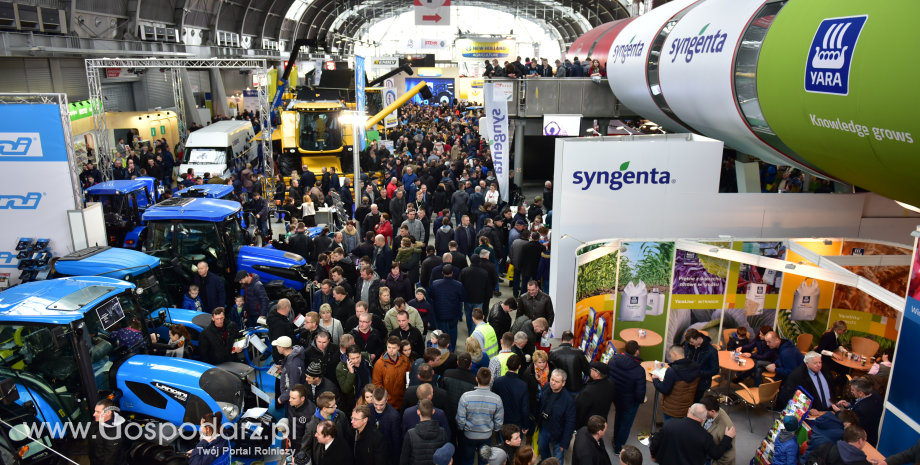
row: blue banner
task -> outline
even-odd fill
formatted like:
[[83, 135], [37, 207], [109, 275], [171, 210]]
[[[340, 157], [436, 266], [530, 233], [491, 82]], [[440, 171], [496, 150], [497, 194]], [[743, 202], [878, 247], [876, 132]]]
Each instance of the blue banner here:
[[[365, 58], [357, 55], [355, 58], [355, 71], [356, 93], [356, 110], [366, 112], [365, 77]], [[366, 140], [364, 124], [363, 123], [359, 125], [359, 129], [357, 137], [359, 138], [359, 146], [361, 151], [365, 150]], [[373, 115], [366, 115], [369, 117]]]
[[63, 134], [61, 111], [58, 105], [45, 104], [23, 105], [6, 105], [0, 106], [0, 118], [4, 123], [0, 133], [0, 162], [67, 162], [66, 144]]

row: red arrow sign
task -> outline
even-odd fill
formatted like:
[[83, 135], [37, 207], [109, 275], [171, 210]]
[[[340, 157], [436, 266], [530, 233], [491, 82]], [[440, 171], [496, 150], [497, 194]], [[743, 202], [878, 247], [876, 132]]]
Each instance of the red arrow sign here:
[[422, 17], [424, 21], [431, 21], [438, 22], [443, 18], [438, 14], [437, 13], [434, 15], [423, 15], [423, 17]]

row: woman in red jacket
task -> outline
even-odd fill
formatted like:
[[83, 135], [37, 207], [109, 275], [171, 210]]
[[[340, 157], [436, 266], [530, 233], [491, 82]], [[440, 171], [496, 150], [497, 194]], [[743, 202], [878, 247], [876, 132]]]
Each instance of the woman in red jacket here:
[[375, 230], [376, 234], [384, 236], [387, 244], [392, 246], [393, 230], [391, 223], [389, 222], [390, 216], [388, 213], [382, 213], [380, 223], [376, 226]]

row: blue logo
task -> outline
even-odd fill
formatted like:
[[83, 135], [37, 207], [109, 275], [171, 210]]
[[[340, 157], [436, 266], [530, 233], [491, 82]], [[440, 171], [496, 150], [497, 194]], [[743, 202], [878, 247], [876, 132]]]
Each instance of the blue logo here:
[[564, 136], [568, 135], [566, 130], [555, 121], [551, 121], [544, 126], [543, 133], [544, 135], [553, 136]]
[[664, 185], [677, 183], [672, 179], [669, 171], [658, 171], [656, 167], [648, 171], [636, 171], [628, 170], [630, 162], [628, 161], [621, 164], [618, 171], [596, 171], [592, 172], [584, 171], [575, 171], [573, 174], [573, 184], [577, 185], [586, 184], [581, 190], [586, 190], [590, 188], [592, 184], [600, 185], [609, 183], [609, 189], [615, 191], [620, 190], [624, 184], [660, 184]]
[[39, 133], [0, 133], [0, 157], [4, 156], [13, 157], [42, 157], [40, 138]]
[[37, 208], [42, 197], [42, 193], [31, 192], [25, 195], [0, 195], [0, 209], [37, 209]]
[[0, 268], [18, 268], [18, 262], [17, 255], [11, 252], [0, 252]]
[[840, 95], [848, 95], [850, 70], [858, 39], [869, 15], [836, 18], [829, 18], [822, 21], [816, 32], [809, 50], [805, 71], [805, 88], [806, 92]]

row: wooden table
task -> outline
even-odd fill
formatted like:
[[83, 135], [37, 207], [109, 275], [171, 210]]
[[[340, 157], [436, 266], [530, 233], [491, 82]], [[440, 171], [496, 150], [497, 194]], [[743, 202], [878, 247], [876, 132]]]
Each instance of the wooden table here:
[[[653, 387], [654, 394], [653, 407], [653, 412], [651, 428], [651, 433], [655, 432], [660, 399], [660, 393]], [[647, 361], [640, 364], [645, 370], [646, 378], [647, 382], [652, 382], [653, 379], [650, 371], [658, 368], [655, 361]], [[667, 368], [670, 365], [666, 363], [661, 363], [663, 367]], [[641, 432], [639, 436], [644, 436]]]
[[663, 340], [662, 336], [655, 332], [650, 330], [643, 330], [648, 332], [644, 338], [639, 336], [639, 328], [631, 328], [627, 329], [624, 329], [620, 334], [621, 339], [625, 341], [635, 340], [640, 347], [655, 346], [661, 344]]
[[867, 460], [879, 462], [884, 461], [885, 457], [877, 451], [877, 449], [870, 444], [866, 443], [862, 450], [867, 456]]
[[733, 351], [718, 351], [719, 359], [719, 367], [729, 371], [728, 381], [726, 389], [726, 393], [730, 391], [731, 380], [734, 372], [743, 372], [748, 371], [754, 368], [756, 363], [753, 359], [740, 357], [747, 361], [743, 365], [739, 365], [733, 358]]
[[843, 360], [835, 359], [835, 361], [841, 365], [851, 369], [855, 371], [863, 372], [867, 372], [872, 369], [873, 364], [868, 361], [868, 357], [867, 360], [866, 365], [862, 365], [862, 361], [856, 361], [843, 357]]

